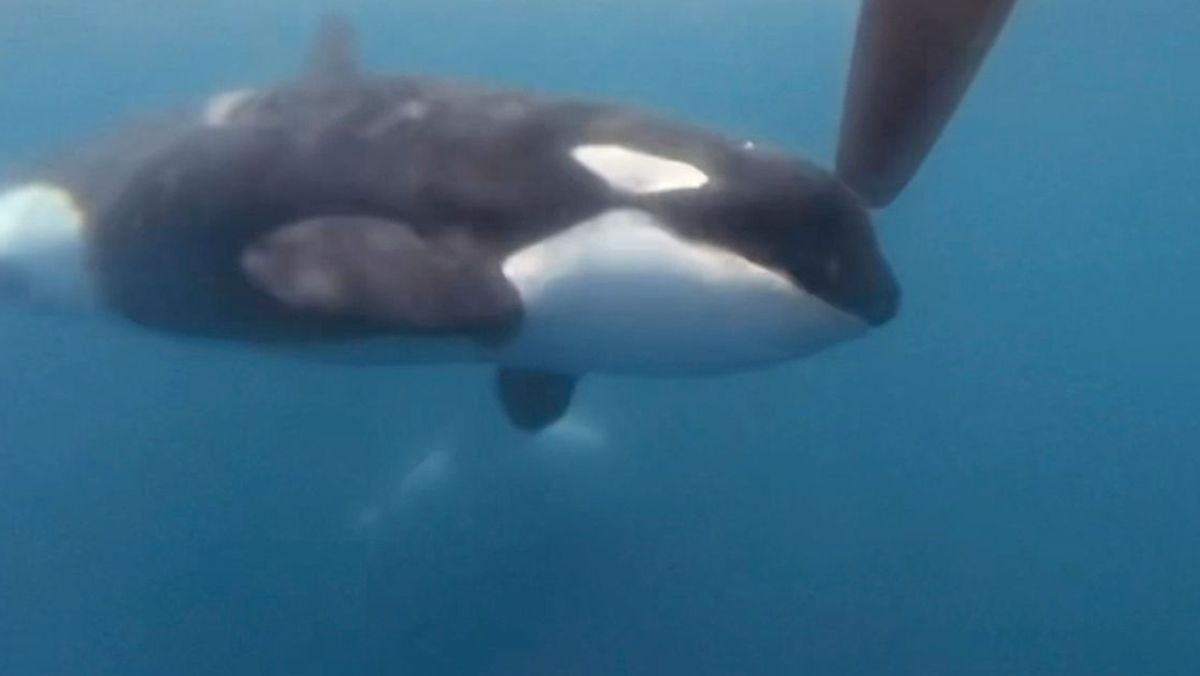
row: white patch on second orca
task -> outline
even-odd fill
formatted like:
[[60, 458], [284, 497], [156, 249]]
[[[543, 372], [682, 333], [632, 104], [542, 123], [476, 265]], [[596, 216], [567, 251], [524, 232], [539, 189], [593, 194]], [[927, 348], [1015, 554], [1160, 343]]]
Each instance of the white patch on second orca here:
[[572, 413], [557, 421], [539, 433], [536, 439], [537, 444], [555, 452], [564, 452], [575, 455], [579, 455], [599, 452], [609, 443], [604, 429], [595, 422], [577, 413]]
[[680, 375], [722, 372], [797, 358], [866, 332], [866, 323], [796, 286], [790, 279], [723, 248], [686, 240], [671, 232], [647, 212], [631, 209], [611, 210], [511, 255], [503, 264], [503, 272], [518, 290], [525, 306], [525, 320], [515, 340], [498, 352], [497, 361], [513, 365], [577, 373], [596, 372]]
[[14, 275], [22, 297], [16, 300], [33, 308], [80, 309], [92, 306], [94, 298], [86, 263], [85, 213], [67, 190], [48, 183], [31, 183], [6, 188], [0, 195], [0, 266], [8, 275]]
[[708, 184], [710, 179], [707, 174], [689, 163], [655, 155], [618, 145], [582, 145], [573, 149], [571, 154], [574, 159], [615, 189], [636, 194], [646, 194], [699, 188]]
[[402, 502], [435, 491], [451, 480], [455, 469], [454, 453], [448, 448], [437, 448], [423, 459], [404, 476], [396, 490], [395, 500]]
[[206, 103], [203, 113], [203, 122], [210, 127], [220, 127], [229, 124], [241, 106], [254, 96], [254, 90], [242, 89], [222, 93], [213, 97]]

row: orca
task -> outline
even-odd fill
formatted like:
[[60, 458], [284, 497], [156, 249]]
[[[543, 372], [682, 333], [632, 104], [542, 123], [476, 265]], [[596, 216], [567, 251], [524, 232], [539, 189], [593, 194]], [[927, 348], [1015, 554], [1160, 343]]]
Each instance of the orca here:
[[367, 73], [361, 65], [353, 29], [338, 15], [324, 19], [302, 77], [276, 86], [220, 93], [197, 107], [139, 125], [0, 189], [0, 299], [109, 315], [155, 331], [330, 360], [390, 364], [469, 361], [496, 365], [498, 394], [514, 425], [540, 431], [566, 414], [579, 378], [595, 373], [678, 378], [727, 373], [803, 358], [888, 323], [898, 312], [901, 291], [876, 239], [870, 211], [890, 204], [911, 180], [951, 118], [1011, 11], [1015, 0], [866, 0], [862, 7], [834, 170], [765, 146], [631, 107], [427, 77]]

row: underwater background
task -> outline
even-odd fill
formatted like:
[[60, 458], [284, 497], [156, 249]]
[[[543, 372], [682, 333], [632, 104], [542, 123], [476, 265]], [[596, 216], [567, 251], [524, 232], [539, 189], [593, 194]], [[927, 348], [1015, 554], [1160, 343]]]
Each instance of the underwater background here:
[[[1188, 675], [1200, 673], [1200, 140], [1200, 4], [1175, 1], [1022, 0], [958, 116], [914, 184], [878, 221], [883, 245], [906, 291], [900, 319], [864, 339], [784, 368], [709, 381], [587, 380], [568, 423], [535, 442], [507, 429], [482, 367], [347, 369], [214, 349], [84, 321], [3, 313], [0, 335], [0, 676], [276, 674], [683, 675]], [[829, 161], [858, 3], [841, 0], [314, 2], [0, 0], [0, 168], [92, 135], [123, 116], [292, 76], [321, 10], [344, 8], [361, 31], [368, 64], [378, 69], [433, 73], [638, 104]]]

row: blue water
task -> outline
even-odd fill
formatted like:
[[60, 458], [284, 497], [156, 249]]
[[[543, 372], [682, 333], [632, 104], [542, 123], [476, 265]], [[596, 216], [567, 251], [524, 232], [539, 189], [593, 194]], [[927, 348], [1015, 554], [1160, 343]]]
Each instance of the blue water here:
[[[1200, 4], [1173, 1], [1024, 0], [961, 113], [911, 190], [881, 218], [881, 237], [907, 292], [902, 316], [883, 331], [797, 365], [717, 381], [661, 382], [592, 378], [580, 391], [575, 432], [533, 445], [507, 429], [490, 395], [488, 374], [475, 368], [352, 370], [228, 353], [79, 321], [5, 314], [0, 323], [0, 668], [2, 676], [287, 674], [672, 675], [1188, 675], [1200, 673], [1200, 228], [1200, 77]], [[348, 3], [374, 66], [466, 76], [645, 105], [829, 159], [853, 24], [853, 4], [834, 0], [663, 1], [386, 3]], [[0, 165], [35, 156], [127, 114], [231, 87], [290, 76], [318, 3], [175, 3], [5, 0], [0, 3]], [[401, 501], [397, 479], [433, 450], [453, 449], [471, 461], [425, 470], [436, 488]]]

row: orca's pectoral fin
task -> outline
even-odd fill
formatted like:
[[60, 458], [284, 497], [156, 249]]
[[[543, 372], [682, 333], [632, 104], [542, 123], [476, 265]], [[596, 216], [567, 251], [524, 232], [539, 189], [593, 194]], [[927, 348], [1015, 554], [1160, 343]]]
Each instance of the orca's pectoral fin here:
[[845, 103], [837, 161], [837, 175], [872, 207], [886, 206], [899, 194], [915, 174], [959, 105], [1017, 0], [863, 0]]
[[351, 23], [344, 15], [337, 13], [330, 13], [322, 16], [319, 22], [315, 38], [309, 52], [304, 71], [304, 79], [311, 82], [334, 82], [356, 78], [360, 73], [361, 65], [357, 34]]
[[579, 378], [572, 376], [538, 371], [501, 368], [497, 374], [497, 383], [501, 402], [510, 421], [521, 429], [538, 433], [561, 419], [568, 409]]
[[392, 330], [425, 333], [463, 333], [485, 338], [501, 337], [514, 328], [522, 313], [518, 294], [498, 268], [481, 255], [428, 242], [404, 223], [371, 217], [340, 216], [315, 218], [292, 223], [252, 243], [242, 253], [241, 268], [252, 285], [291, 312], [321, 318], [336, 318], [373, 323]]

